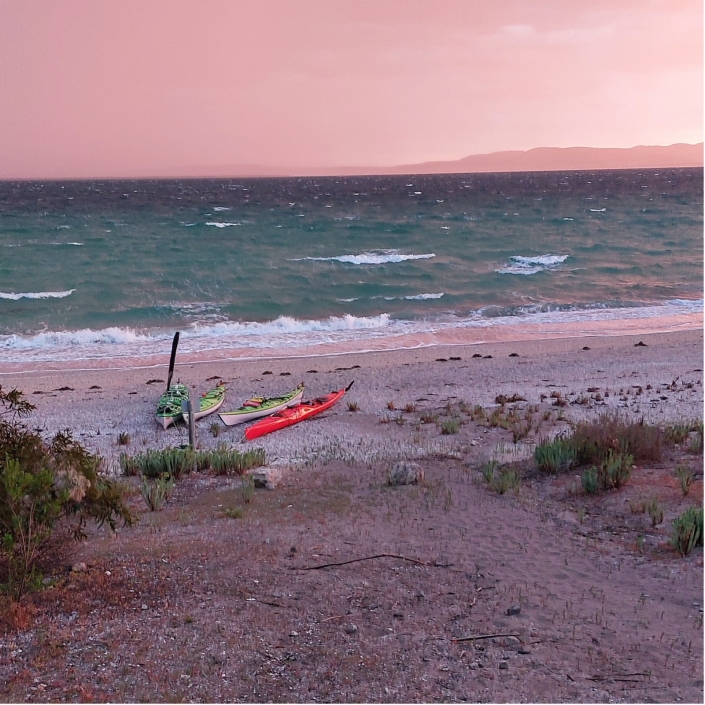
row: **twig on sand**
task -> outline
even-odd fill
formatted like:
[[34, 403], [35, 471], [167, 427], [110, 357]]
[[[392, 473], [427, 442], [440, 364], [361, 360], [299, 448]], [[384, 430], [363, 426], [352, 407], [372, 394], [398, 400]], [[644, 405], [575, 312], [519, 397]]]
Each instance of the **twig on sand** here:
[[455, 643], [485, 639], [493, 638], [506, 637], [512, 637], [518, 639], [522, 643], [524, 642], [519, 635], [514, 633], [495, 633], [491, 634], [474, 635], [465, 637], [456, 638], [452, 638], [451, 641]]
[[587, 677], [586, 680], [593, 681], [598, 681], [613, 680], [619, 682], [641, 682], [633, 679], [634, 677], [642, 676], [650, 678], [652, 673], [648, 672], [637, 672], [635, 673], [619, 673], [603, 675], [598, 675], [591, 677]]
[[335, 615], [323, 619], [318, 623], [321, 623], [326, 622], [331, 620], [340, 619], [344, 617], [343, 615]]
[[423, 566], [442, 567], [449, 567], [450, 564], [429, 563], [412, 558], [400, 555], [383, 553], [365, 557], [347, 560], [348, 561], [336, 562], [313, 566], [300, 567], [299, 570], [316, 570], [329, 567], [340, 566], [363, 561], [387, 557], [400, 559]]

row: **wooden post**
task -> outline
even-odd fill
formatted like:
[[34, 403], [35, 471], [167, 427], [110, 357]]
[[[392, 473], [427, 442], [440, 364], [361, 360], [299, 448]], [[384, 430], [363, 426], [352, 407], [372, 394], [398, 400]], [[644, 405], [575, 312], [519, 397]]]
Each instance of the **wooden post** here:
[[189, 439], [189, 444], [193, 451], [196, 449], [195, 419], [193, 411], [193, 405], [191, 399], [191, 391], [189, 388], [189, 399], [182, 402], [182, 406], [188, 415]]

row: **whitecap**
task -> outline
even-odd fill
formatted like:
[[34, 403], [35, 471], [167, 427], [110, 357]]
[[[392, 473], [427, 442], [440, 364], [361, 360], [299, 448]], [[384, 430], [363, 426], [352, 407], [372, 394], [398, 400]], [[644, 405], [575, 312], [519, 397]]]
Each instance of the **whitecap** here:
[[228, 211], [232, 209], [229, 207], [225, 207], [217, 206], [212, 208], [212, 210], [217, 212]]
[[512, 262], [504, 267], [494, 270], [499, 274], [532, 275], [544, 271], [554, 269], [567, 259], [569, 255], [552, 255], [548, 254], [546, 255], [524, 257], [526, 256], [510, 256]]
[[223, 228], [239, 226], [242, 224], [239, 222], [206, 222], [206, 226], [213, 226], [219, 228]]
[[590, 208], [590, 212], [594, 212], [599, 213], [606, 212], [607, 209], [605, 208], [598, 209]]
[[23, 298], [32, 299], [64, 298], [69, 296], [76, 290], [74, 289], [65, 291], [53, 292], [49, 291], [45, 292], [26, 292], [20, 293], [8, 292], [0, 292], [0, 299], [13, 300], [19, 300]]
[[398, 263], [411, 260], [429, 259], [436, 257], [435, 253], [421, 254], [403, 254], [396, 250], [385, 250], [373, 252], [365, 252], [355, 255], [351, 254], [329, 257], [310, 257], [298, 258], [291, 261], [300, 261], [304, 260], [317, 261], [337, 261], [342, 263], [360, 265], [377, 265], [391, 263]]
[[422, 294], [405, 296], [404, 298], [407, 300], [428, 300], [439, 299], [445, 295], [444, 291], [437, 293], [424, 293]]

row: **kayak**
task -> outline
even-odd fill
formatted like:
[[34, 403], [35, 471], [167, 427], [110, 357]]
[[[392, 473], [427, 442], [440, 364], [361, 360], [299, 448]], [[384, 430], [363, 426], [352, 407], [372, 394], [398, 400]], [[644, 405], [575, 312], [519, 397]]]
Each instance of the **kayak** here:
[[327, 410], [342, 398], [352, 385], [352, 383], [347, 387], [310, 401], [304, 401], [290, 408], [284, 409], [266, 418], [260, 420], [245, 430], [245, 439], [250, 440], [303, 421]]
[[230, 426], [251, 421], [275, 413], [300, 402], [302, 396], [304, 391], [304, 385], [300, 384], [297, 388], [286, 394], [278, 397], [269, 398], [261, 397], [253, 397], [244, 402], [241, 407], [233, 411], [225, 412], [219, 414], [220, 418], [226, 426]]
[[188, 400], [189, 396], [189, 391], [186, 385], [178, 383], [169, 386], [166, 392], [162, 394], [157, 403], [156, 420], [166, 429], [170, 425], [178, 420], [182, 413], [182, 402]]
[[[208, 415], [213, 413], [219, 409], [223, 402], [226, 388], [221, 384], [213, 389], [203, 394], [199, 399], [199, 410], [194, 412], [194, 420], [198, 420]], [[182, 416], [187, 424], [189, 420], [189, 414], [182, 412]]]

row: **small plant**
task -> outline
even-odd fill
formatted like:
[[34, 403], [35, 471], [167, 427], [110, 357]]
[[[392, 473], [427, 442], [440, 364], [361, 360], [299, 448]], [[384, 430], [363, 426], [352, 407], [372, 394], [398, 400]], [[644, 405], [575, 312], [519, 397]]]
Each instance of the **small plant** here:
[[119, 458], [120, 469], [125, 476], [140, 476], [140, 465], [133, 457], [124, 452], [121, 452]]
[[485, 411], [483, 407], [479, 405], [475, 405], [471, 413], [473, 420], [478, 421], [485, 420], [486, 416]]
[[216, 422], [212, 422], [210, 425], [209, 429], [211, 434], [214, 438], [217, 438], [220, 434], [221, 430], [221, 426], [220, 424]]
[[430, 412], [423, 412], [420, 417], [421, 423], [426, 424], [433, 424], [437, 423], [438, 419], [438, 415], [434, 414]]
[[646, 504], [642, 501], [635, 501], [629, 500], [628, 502], [631, 514], [642, 514], [646, 513]]
[[610, 451], [600, 467], [600, 482], [604, 490], [605, 489], [613, 488], [618, 489], [626, 483], [630, 477], [633, 465], [633, 456], [623, 453], [617, 453]]
[[402, 426], [405, 425], [406, 421], [405, 417], [400, 413], [395, 418], [395, 422], [398, 426]]
[[117, 444], [120, 446], [126, 446], [130, 445], [131, 439], [129, 433], [125, 432], [119, 432], [117, 439]]
[[690, 443], [688, 447], [688, 452], [695, 455], [699, 455], [703, 454], [703, 426], [702, 422], [699, 422], [694, 430], [696, 432], [692, 435]]
[[512, 424], [511, 428], [512, 432], [513, 443], [515, 444], [527, 437], [531, 429], [531, 422], [530, 420], [526, 423], [518, 423]]
[[494, 481], [495, 473], [499, 466], [499, 462], [495, 459], [490, 459], [483, 464], [480, 469], [484, 479], [489, 485]]
[[513, 469], [502, 469], [494, 479], [490, 487], [499, 494], [501, 495], [505, 494], [508, 490], [516, 488], [519, 486], [520, 480], [518, 472]]
[[413, 403], [407, 403], [404, 407], [403, 411], [406, 413], [413, 413], [417, 411], [417, 405]]
[[679, 465], [675, 467], [675, 472], [680, 484], [681, 489], [683, 496], [687, 496], [694, 481], [694, 475], [688, 466], [683, 465]]
[[441, 423], [441, 431], [442, 435], [453, 435], [458, 433], [460, 428], [460, 422], [455, 419], [449, 419]]
[[348, 402], [347, 407], [348, 411], [351, 412], [358, 412], [359, 410], [359, 406], [357, 402], [351, 401], [353, 402]]
[[688, 555], [695, 547], [703, 545], [703, 509], [691, 506], [672, 522], [672, 530], [670, 542], [674, 549], [684, 556]]
[[551, 441], [547, 439], [542, 439], [534, 450], [534, 458], [537, 464], [539, 470], [551, 473], [563, 472], [568, 470], [576, 464], [576, 453], [569, 439], [558, 437]]
[[254, 478], [251, 474], [243, 475], [241, 482], [241, 494], [243, 501], [247, 504], [251, 503], [252, 499], [254, 495], [255, 485]]
[[588, 494], [596, 494], [599, 488], [598, 472], [596, 467], [593, 466], [582, 473], [581, 478], [581, 483], [584, 491]]
[[578, 519], [581, 525], [584, 524], [585, 516], [586, 516], [586, 512], [585, 508], [579, 508], [577, 512]]
[[664, 514], [663, 508], [661, 507], [657, 497], [653, 497], [645, 506], [648, 513], [651, 519], [652, 527], [655, 527], [663, 522]]
[[681, 443], [688, 438], [689, 433], [691, 430], [691, 425], [686, 422], [681, 422], [677, 423], [669, 424], [664, 428], [664, 439], [667, 443], [675, 445]]
[[243, 517], [244, 511], [242, 507], [236, 507], [232, 508], [226, 508], [223, 513], [228, 517], [234, 519], [239, 519]]
[[143, 477], [142, 488], [142, 496], [146, 504], [150, 511], [160, 511], [165, 501], [170, 498], [174, 488], [174, 480], [172, 476], [166, 473], [163, 476], [152, 480]]
[[643, 552], [644, 543], [644, 539], [645, 540], [643, 535], [639, 535], [637, 538], [636, 543], [636, 547], [638, 552]]
[[387, 409], [391, 411], [394, 411], [396, 408], [395, 404], [393, 401], [389, 401], [387, 404]]

